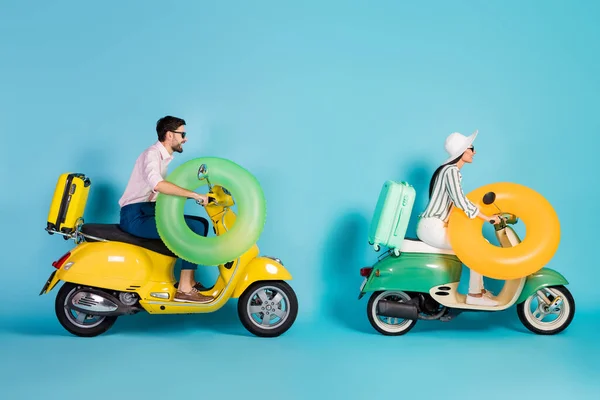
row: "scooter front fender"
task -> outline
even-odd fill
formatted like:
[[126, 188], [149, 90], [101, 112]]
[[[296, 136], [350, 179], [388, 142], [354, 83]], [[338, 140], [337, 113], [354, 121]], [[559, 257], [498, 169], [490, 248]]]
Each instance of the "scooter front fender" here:
[[277, 280], [292, 280], [292, 276], [288, 270], [283, 265], [283, 264], [269, 257], [259, 257], [252, 259], [245, 270], [245, 276], [240, 279], [231, 297], [234, 298], [239, 298], [251, 284], [258, 281]]
[[543, 268], [532, 275], [528, 276], [520, 296], [516, 302], [516, 304], [522, 303], [529, 297], [542, 288], [547, 287], [561, 285], [567, 285], [568, 283], [566, 278], [558, 272], [548, 268]]

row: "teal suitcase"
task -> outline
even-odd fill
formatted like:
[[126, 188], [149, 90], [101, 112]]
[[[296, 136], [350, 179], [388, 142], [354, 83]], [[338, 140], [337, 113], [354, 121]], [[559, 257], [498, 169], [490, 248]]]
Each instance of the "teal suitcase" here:
[[381, 246], [387, 247], [393, 250], [394, 254], [398, 257], [406, 233], [416, 195], [415, 188], [406, 182], [397, 182], [389, 180], [384, 183], [381, 190], [375, 210], [371, 222], [369, 230], [369, 244], [373, 246], [375, 251], [379, 251]]

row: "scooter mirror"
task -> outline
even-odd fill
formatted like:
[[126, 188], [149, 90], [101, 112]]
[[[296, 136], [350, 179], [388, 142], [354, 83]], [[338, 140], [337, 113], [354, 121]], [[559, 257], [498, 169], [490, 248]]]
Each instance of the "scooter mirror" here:
[[202, 164], [199, 168], [198, 173], [198, 179], [201, 180], [205, 180], [207, 177], [207, 169], [206, 164]]
[[483, 203], [487, 205], [494, 203], [496, 196], [494, 192], [487, 192], [483, 197]]

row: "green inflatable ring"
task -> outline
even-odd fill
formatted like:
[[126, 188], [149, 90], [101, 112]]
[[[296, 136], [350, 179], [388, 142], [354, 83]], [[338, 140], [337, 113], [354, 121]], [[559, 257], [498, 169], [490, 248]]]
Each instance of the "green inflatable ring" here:
[[179, 166], [165, 180], [192, 191], [207, 184], [206, 180], [198, 180], [198, 170], [202, 164], [206, 164], [209, 182], [213, 185], [220, 185], [227, 189], [234, 198], [238, 210], [233, 227], [220, 236], [204, 237], [193, 232], [186, 223], [184, 217], [184, 207], [187, 199], [179, 196], [166, 195], [161, 193], [157, 196], [156, 207], [156, 222], [159, 235], [168, 248], [182, 259], [196, 264], [207, 265], [218, 265], [234, 260], [251, 248], [257, 241], [264, 227], [266, 216], [266, 203], [263, 192], [256, 178], [243, 168], [232, 161], [214, 157], [205, 157], [191, 160]]

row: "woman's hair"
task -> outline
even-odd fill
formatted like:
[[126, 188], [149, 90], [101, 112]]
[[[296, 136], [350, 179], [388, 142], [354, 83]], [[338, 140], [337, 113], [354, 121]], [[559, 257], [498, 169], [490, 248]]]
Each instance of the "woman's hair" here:
[[455, 164], [462, 158], [462, 153], [461, 155], [447, 163], [444, 164], [437, 168], [432, 177], [430, 181], [429, 190], [429, 199], [431, 199], [432, 194], [434, 185], [437, 178], [440, 172], [445, 166]]

